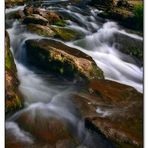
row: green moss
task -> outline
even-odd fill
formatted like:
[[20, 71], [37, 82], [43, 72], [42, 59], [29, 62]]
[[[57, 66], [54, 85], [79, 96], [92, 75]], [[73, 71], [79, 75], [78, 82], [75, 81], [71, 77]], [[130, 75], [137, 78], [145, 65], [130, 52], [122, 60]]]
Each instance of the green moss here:
[[135, 23], [137, 29], [138, 29], [142, 30], [143, 28], [143, 4], [138, 4], [136, 5], [135, 5], [133, 10]]
[[49, 27], [45, 26], [31, 24], [27, 26], [27, 29], [32, 32], [42, 36], [49, 37], [56, 35], [55, 34]]
[[61, 75], [62, 74], [64, 73], [64, 69], [62, 67], [60, 70]]
[[13, 56], [10, 50], [11, 49], [6, 49], [5, 63], [6, 68], [9, 69], [16, 69], [14, 61]]
[[77, 32], [73, 30], [67, 28], [59, 27], [53, 27], [53, 29], [55, 32], [57, 37], [58, 37], [66, 41], [68, 41], [76, 39], [80, 37], [81, 35]]
[[67, 23], [63, 20], [59, 20], [55, 22], [54, 21], [54, 25], [64, 27], [66, 24]]
[[100, 79], [104, 79], [104, 74], [102, 70], [95, 64], [93, 62], [92, 66], [94, 74], [94, 75]]
[[12, 92], [15, 94], [12, 95], [10, 100], [6, 100], [6, 113], [11, 113], [17, 110], [22, 108], [23, 107], [23, 103], [21, 97], [18, 93], [19, 92]]

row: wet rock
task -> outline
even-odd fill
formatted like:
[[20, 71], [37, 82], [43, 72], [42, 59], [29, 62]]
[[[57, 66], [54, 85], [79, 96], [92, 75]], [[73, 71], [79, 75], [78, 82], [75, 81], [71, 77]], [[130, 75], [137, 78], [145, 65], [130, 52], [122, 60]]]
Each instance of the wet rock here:
[[[130, 1], [122, 0], [117, 1], [115, 0], [115, 1], [112, 7], [107, 8], [102, 5], [97, 5], [96, 3], [95, 7], [97, 7], [100, 11], [100, 8], [104, 12], [97, 14], [101, 17], [115, 20], [116, 21], [121, 25], [130, 29], [136, 30], [142, 32], [143, 32], [143, 3], [142, 5], [143, 1], [142, 0], [134, 1]], [[137, 17], [137, 11], [135, 14], [135, 9], [137, 6], [141, 9], [138, 10], [138, 20]]]
[[54, 40], [46, 39], [41, 39], [39, 40], [27, 40], [25, 44], [26, 46], [26, 51], [28, 58], [28, 62], [29, 62], [46, 70], [65, 77], [66, 78], [80, 78], [80, 77], [85, 79], [88, 80], [96, 78], [101, 79], [104, 77], [103, 74], [102, 70], [99, 68], [97, 66], [91, 57], [80, 51], [74, 48], [72, 48], [60, 42]]
[[38, 24], [29, 24], [28, 26], [27, 24], [27, 29], [32, 32], [42, 36], [51, 37], [55, 35], [54, 31], [50, 28], [52, 27], [47, 26], [43, 26]]
[[34, 7], [32, 6], [26, 6], [23, 11], [26, 16], [28, 15], [32, 15], [34, 12]]
[[55, 32], [56, 33], [56, 37], [57, 37], [65, 41], [69, 41], [81, 38], [83, 35], [74, 30], [68, 28], [60, 27], [52, 27], [52, 28]]
[[18, 5], [24, 5], [25, 1], [26, 0], [5, 0], [5, 7], [8, 8]]
[[6, 93], [5, 100], [6, 104], [5, 102], [6, 108], [6, 113], [11, 113], [21, 108], [22, 108], [23, 104], [22, 97], [18, 89], [19, 82], [17, 77], [17, 73], [16, 66], [14, 62], [14, 60], [12, 54], [10, 50], [10, 42], [9, 37], [7, 32], [6, 31], [5, 44], [5, 80], [6, 84], [5, 89]]
[[26, 6], [24, 9], [24, 11], [25, 15], [30, 16], [28, 15], [37, 14], [48, 20], [49, 24], [53, 24], [61, 26], [64, 26], [65, 25], [65, 21], [63, 19], [60, 15], [53, 11], [49, 11], [44, 9], [36, 8], [32, 6]]
[[8, 20], [19, 19], [23, 19], [25, 16], [24, 12], [22, 11], [24, 10], [20, 10], [6, 14], [6, 18], [7, 22]]
[[94, 81], [90, 82], [89, 86], [78, 94], [76, 94], [73, 100], [82, 117], [84, 118], [85, 122], [85, 126], [91, 130], [99, 134], [103, 134], [106, 138], [110, 139], [117, 147], [126, 147], [130, 148], [137, 147], [142, 147], [143, 143], [143, 98], [142, 94], [138, 92], [133, 88], [132, 87], [115, 82], [107, 80], [92, 80]]
[[75, 146], [76, 144], [76, 138], [74, 138], [71, 132], [71, 130], [67, 122], [60, 118], [55, 115], [54, 117], [47, 113], [44, 114], [42, 109], [40, 108], [34, 108], [33, 112], [32, 110], [25, 111], [18, 116], [15, 120], [21, 128], [32, 135], [33, 135], [34, 140], [38, 142], [36, 143], [42, 143], [47, 145], [49, 144], [54, 147], [62, 148], [62, 146], [66, 148]]
[[41, 16], [37, 14], [31, 14], [33, 15], [26, 16], [23, 21], [23, 23], [28, 24], [36, 24], [45, 25], [45, 26], [48, 24], [48, 20]]
[[16, 12], [15, 18], [18, 19], [23, 19], [25, 16], [24, 12], [22, 11], [24, 10], [20, 10]]
[[129, 36], [123, 34], [117, 33], [115, 33], [113, 38], [112, 39], [112, 43], [116, 44], [118, 49], [122, 51], [124, 53], [128, 54], [137, 58], [141, 61], [143, 61], [143, 40], [138, 39], [129, 37]]

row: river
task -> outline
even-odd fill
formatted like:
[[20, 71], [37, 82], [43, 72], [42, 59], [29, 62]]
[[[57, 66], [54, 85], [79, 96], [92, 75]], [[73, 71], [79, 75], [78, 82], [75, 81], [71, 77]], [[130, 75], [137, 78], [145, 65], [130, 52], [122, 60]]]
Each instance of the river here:
[[[6, 28], [10, 36], [11, 42], [11, 50], [14, 56], [20, 82], [19, 88], [25, 99], [25, 108], [6, 119], [6, 140], [13, 140], [23, 144], [26, 147], [49, 147], [47, 142], [43, 143], [40, 140], [36, 141], [33, 135], [23, 129], [18, 123], [28, 124], [29, 122], [22, 121], [24, 115], [28, 115], [27, 119], [31, 119], [30, 123], [34, 125], [34, 129], [37, 130], [41, 127], [47, 125], [51, 117], [56, 117], [63, 120], [70, 129], [73, 135], [78, 138], [80, 141], [76, 148], [99, 148], [97, 147], [104, 148], [115, 147], [108, 140], [91, 132], [85, 128], [83, 119], [80, 118], [75, 107], [70, 100], [70, 93], [76, 91], [77, 86], [73, 83], [64, 80], [60, 80], [52, 75], [45, 73], [31, 65], [26, 65], [26, 59], [27, 59], [24, 46], [25, 41], [29, 39], [44, 38], [35, 34], [27, 32], [22, 24], [16, 20], [6, 20]], [[143, 42], [143, 37], [130, 33], [125, 30], [115, 22], [105, 19], [100, 18], [97, 14], [101, 12], [100, 11], [91, 7], [84, 7], [80, 8], [69, 4], [63, 5], [53, 1], [49, 5], [49, 1], [41, 5], [49, 10], [55, 10], [61, 14], [68, 16], [69, 20], [67, 20], [68, 25], [65, 27], [76, 30], [83, 34], [83, 38], [72, 41], [65, 41], [64, 44], [78, 49], [91, 56], [96, 63], [104, 72], [105, 78], [108, 79], [132, 86], [140, 92], [143, 92], [143, 68], [141, 64], [139, 64], [138, 60], [118, 49], [118, 44], [114, 40], [115, 35], [123, 36], [126, 38], [137, 41], [141, 43]], [[18, 7], [6, 9], [6, 16], [18, 10], [22, 10], [25, 6], [18, 6]], [[37, 124], [36, 122], [37, 118], [39, 119]]]

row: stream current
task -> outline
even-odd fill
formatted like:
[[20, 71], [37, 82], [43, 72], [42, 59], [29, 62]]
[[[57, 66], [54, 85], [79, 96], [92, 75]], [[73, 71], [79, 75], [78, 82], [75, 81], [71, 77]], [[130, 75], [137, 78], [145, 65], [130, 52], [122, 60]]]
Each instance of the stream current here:
[[[33, 147], [48, 147], [48, 143], [42, 143], [35, 140], [34, 135], [31, 134], [18, 125], [17, 121], [26, 113], [31, 118], [34, 123], [38, 117], [42, 122], [43, 126], [48, 123], [51, 117], [55, 117], [64, 120], [67, 124], [71, 130], [72, 134], [79, 139], [80, 143], [78, 144], [77, 148], [106, 148], [115, 147], [108, 140], [101, 136], [97, 135], [86, 129], [84, 125], [84, 121], [80, 118], [75, 107], [70, 100], [70, 93], [77, 91], [76, 87], [75, 82], [71, 82], [64, 80], [60, 80], [52, 75], [44, 73], [36, 68], [25, 63], [27, 57], [26, 56], [24, 46], [25, 41], [29, 39], [36, 39], [45, 38], [35, 34], [27, 32], [24, 26], [16, 20], [7, 20], [7, 16], [11, 13], [24, 8], [26, 6], [19, 6], [12, 8], [6, 9], [6, 28], [10, 36], [11, 42], [11, 50], [14, 56], [20, 82], [19, 88], [25, 99], [25, 106], [22, 110], [17, 112], [11, 116], [6, 119], [6, 140], [13, 140], [23, 144], [30, 148]], [[138, 60], [129, 55], [122, 52], [118, 49], [119, 46], [114, 39], [115, 33], [126, 38], [137, 41], [141, 43], [143, 42], [143, 38], [135, 34], [129, 33], [125, 30], [120, 27], [116, 22], [111, 21], [100, 18], [97, 14], [102, 12], [98, 10], [90, 7], [84, 7], [80, 8], [69, 4], [66, 5], [51, 3], [50, 4], [46, 2], [46, 9], [53, 10], [59, 12], [62, 16], [66, 15], [69, 19], [67, 21], [68, 25], [66, 27], [80, 32], [84, 36], [80, 39], [68, 42], [63, 42], [67, 45], [78, 49], [91, 56], [96, 63], [104, 72], [105, 78], [108, 79], [132, 86], [140, 92], [144, 91], [143, 90], [143, 68], [141, 64], [139, 64]], [[37, 124], [34, 128], [37, 130], [41, 126]]]

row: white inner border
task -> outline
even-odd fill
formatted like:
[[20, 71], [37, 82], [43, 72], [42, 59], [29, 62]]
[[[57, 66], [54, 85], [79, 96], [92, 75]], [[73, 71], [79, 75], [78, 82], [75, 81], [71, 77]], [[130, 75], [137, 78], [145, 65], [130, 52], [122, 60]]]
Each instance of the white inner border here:
[[1, 10], [0, 17], [0, 148], [4, 148], [4, 129], [5, 131], [4, 124], [5, 117], [4, 114], [4, 32], [5, 34], [4, 29], [4, 13], [5, 15], [4, 10], [5, 12], [4, 8], [5, 10], [4, 5], [4, 0], [0, 0], [0, 12]]

